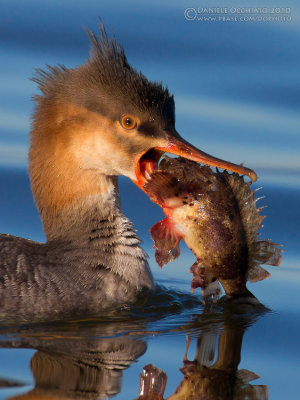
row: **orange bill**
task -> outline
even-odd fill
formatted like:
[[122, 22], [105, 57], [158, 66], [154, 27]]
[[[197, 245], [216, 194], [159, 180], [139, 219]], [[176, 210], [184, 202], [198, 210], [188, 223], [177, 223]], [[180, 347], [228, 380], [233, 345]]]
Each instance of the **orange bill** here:
[[194, 161], [207, 165], [225, 169], [229, 171], [249, 176], [253, 182], [257, 180], [257, 176], [254, 171], [241, 165], [238, 165], [212, 156], [198, 149], [189, 143], [176, 132], [176, 136], [168, 132], [167, 135], [167, 142], [166, 146], [153, 148], [141, 155], [136, 165], [136, 171], [137, 181], [134, 181], [141, 189], [146, 180], [147, 173], [150, 174], [152, 170], [156, 169], [160, 158], [165, 153], [170, 153]]

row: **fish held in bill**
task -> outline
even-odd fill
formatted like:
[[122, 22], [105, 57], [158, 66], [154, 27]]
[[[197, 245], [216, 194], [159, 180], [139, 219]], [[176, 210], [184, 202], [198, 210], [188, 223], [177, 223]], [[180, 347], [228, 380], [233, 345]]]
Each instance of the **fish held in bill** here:
[[182, 238], [197, 258], [190, 270], [193, 274], [191, 286], [192, 293], [199, 286], [202, 290], [202, 295], [205, 302], [218, 299], [221, 293], [220, 282], [226, 294], [225, 299], [239, 302], [254, 303], [259, 303], [253, 294], [246, 288], [247, 281], [256, 282], [271, 276], [260, 264], [265, 264], [279, 266], [282, 258], [282, 249], [269, 240], [258, 239], [258, 231], [264, 218], [260, 213], [262, 208], [257, 208], [254, 193], [251, 188], [251, 182], [245, 182], [243, 177], [233, 173], [214, 171], [210, 168], [182, 158], [170, 158], [165, 156], [158, 168], [150, 173], [143, 188], [151, 200], [163, 208], [166, 218], [154, 225], [150, 231], [156, 253], [156, 260], [161, 267], [180, 256], [179, 242]]

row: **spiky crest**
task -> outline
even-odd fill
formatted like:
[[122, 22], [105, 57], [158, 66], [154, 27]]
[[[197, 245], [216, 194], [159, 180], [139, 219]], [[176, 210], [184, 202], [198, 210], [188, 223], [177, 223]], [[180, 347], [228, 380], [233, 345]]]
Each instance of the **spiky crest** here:
[[[170, 119], [174, 119], [175, 112], [174, 99], [170, 94], [167, 87], [163, 87], [161, 82], [150, 82], [142, 73], [131, 67], [127, 60], [123, 47], [119, 44], [115, 37], [109, 38], [102, 22], [99, 20], [99, 33], [97, 34], [87, 29], [86, 30], [91, 41], [91, 48], [90, 57], [85, 64], [74, 69], [69, 69], [62, 65], [53, 67], [48, 65], [46, 70], [40, 69], [36, 69], [35, 73], [32, 80], [37, 83], [44, 97], [57, 96], [62, 96], [75, 103], [81, 105], [88, 107], [92, 104], [94, 109], [96, 103], [109, 98], [115, 101], [119, 100], [120, 104], [131, 104], [140, 111], [149, 111], [150, 114], [159, 115], [163, 115]], [[40, 95], [35, 98], [40, 100]]]

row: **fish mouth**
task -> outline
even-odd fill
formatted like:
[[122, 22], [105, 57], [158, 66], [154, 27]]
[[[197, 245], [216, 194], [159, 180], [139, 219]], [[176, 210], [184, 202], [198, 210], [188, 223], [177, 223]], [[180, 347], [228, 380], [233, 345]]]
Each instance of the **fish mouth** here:
[[135, 168], [136, 180], [132, 180], [143, 190], [143, 186], [149, 178], [152, 172], [158, 168], [161, 157], [166, 153], [179, 156], [206, 165], [228, 170], [243, 175], [247, 175], [254, 183], [257, 179], [257, 175], [254, 171], [241, 165], [239, 165], [226, 161], [210, 155], [198, 149], [185, 140], [177, 133], [173, 133], [167, 132], [167, 145], [160, 147], [153, 147], [140, 154], [136, 161]]

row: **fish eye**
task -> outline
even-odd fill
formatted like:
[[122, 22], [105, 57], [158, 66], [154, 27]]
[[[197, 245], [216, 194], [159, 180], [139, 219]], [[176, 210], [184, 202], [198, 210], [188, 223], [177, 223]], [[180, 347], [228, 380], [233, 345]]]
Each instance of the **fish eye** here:
[[130, 115], [128, 115], [126, 114], [121, 117], [120, 123], [122, 127], [128, 130], [130, 130], [136, 127], [137, 124], [135, 118]]

